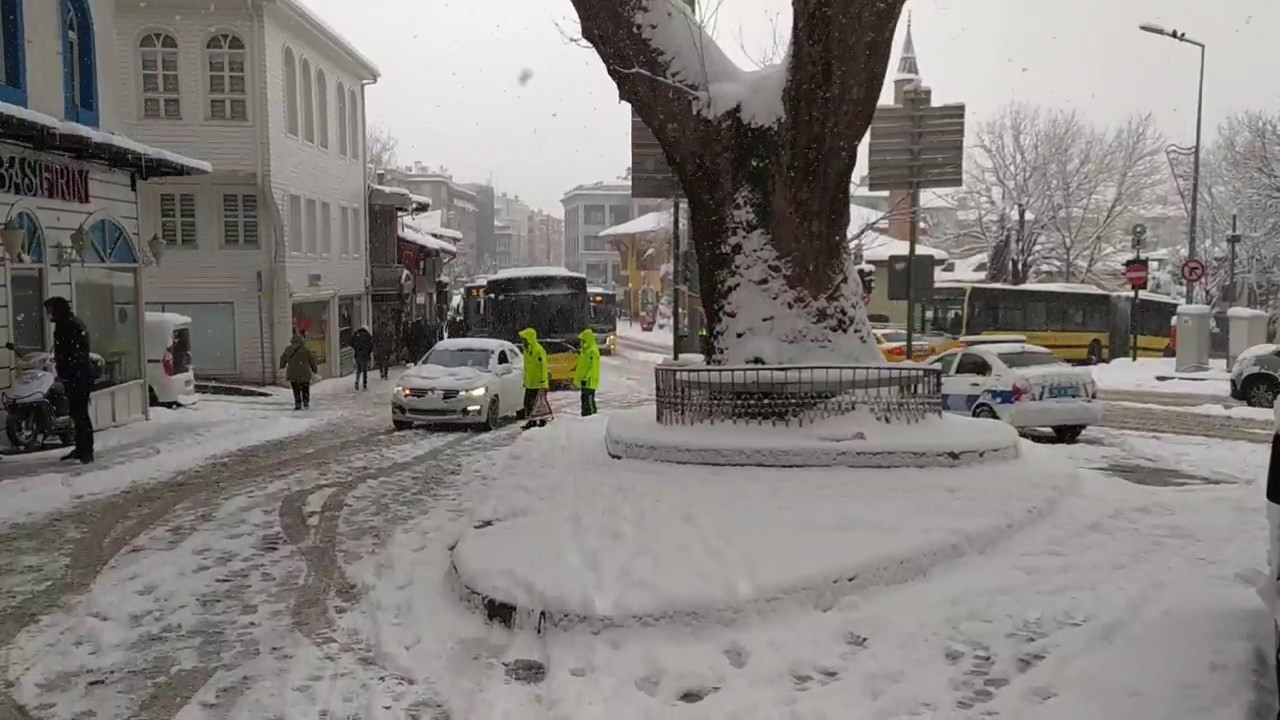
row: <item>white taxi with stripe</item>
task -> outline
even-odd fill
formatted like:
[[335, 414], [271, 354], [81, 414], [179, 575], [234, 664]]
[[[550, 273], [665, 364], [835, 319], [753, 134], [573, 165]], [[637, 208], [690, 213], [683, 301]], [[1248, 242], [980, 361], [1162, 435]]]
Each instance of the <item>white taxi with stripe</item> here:
[[1091, 372], [1086, 368], [1076, 368], [1060, 360], [1047, 348], [1020, 342], [1016, 343], [987, 343], [953, 349], [931, 359], [928, 364], [941, 368], [944, 409], [951, 412], [1002, 420], [1017, 428], [1050, 427], [1062, 442], [1075, 442], [1087, 426], [1101, 423], [1102, 408]]

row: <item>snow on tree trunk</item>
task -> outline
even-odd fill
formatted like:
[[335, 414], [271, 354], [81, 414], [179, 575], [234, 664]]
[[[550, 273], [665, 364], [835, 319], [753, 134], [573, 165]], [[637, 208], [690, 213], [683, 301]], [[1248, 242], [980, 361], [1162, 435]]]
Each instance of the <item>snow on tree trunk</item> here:
[[868, 129], [880, 92], [903, 0], [793, 0], [794, 20], [789, 49], [782, 63], [751, 72], [740, 68], [720, 50], [681, 0], [573, 0], [585, 40], [595, 48], [621, 93], [655, 134], [689, 201], [691, 238], [698, 257], [702, 298], [715, 350], [714, 361], [727, 363], [880, 362], [861, 301], [861, 289], [848, 252], [849, 185], [860, 140]]

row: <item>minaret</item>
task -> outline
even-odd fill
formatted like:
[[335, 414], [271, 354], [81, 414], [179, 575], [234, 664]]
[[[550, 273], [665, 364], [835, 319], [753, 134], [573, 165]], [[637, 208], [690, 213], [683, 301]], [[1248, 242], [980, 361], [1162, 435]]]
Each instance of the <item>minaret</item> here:
[[920, 75], [912, 33], [912, 16], [909, 11], [905, 39], [898, 65], [897, 74], [894, 80], [894, 105], [903, 105], [905, 89], [920, 80]]
[[[931, 93], [928, 88], [924, 87], [920, 76], [912, 31], [912, 16], [909, 11], [907, 21], [907, 28], [894, 82], [894, 105], [903, 106], [911, 99], [926, 105], [931, 104]], [[895, 190], [889, 192], [889, 207], [888, 236], [905, 242], [909, 239], [911, 204], [910, 192], [903, 190]]]

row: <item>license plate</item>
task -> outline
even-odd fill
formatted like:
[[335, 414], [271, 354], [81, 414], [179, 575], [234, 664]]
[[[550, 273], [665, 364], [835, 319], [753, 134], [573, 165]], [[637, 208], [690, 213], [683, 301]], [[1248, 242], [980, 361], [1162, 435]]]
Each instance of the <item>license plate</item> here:
[[1048, 397], [1052, 399], [1075, 398], [1079, 397], [1079, 389], [1069, 386], [1053, 386], [1048, 388]]

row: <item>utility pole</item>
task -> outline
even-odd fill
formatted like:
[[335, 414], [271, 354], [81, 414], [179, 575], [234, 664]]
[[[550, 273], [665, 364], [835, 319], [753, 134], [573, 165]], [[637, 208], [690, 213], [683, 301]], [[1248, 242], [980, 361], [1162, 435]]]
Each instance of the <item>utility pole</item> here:
[[1241, 235], [1238, 231], [1238, 215], [1233, 213], [1231, 232], [1227, 235], [1227, 240], [1229, 248], [1229, 275], [1230, 293], [1228, 298], [1229, 306], [1235, 306], [1238, 298], [1238, 291], [1236, 279], [1236, 268], [1237, 246], [1241, 239]]

